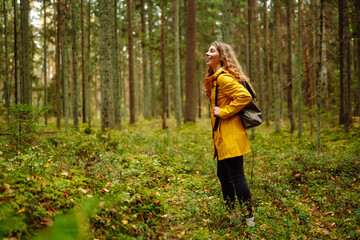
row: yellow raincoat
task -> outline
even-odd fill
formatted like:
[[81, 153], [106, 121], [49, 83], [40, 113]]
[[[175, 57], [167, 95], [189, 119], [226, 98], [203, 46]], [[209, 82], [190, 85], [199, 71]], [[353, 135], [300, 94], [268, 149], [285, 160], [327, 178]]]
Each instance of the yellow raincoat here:
[[[212, 76], [204, 79], [204, 84], [207, 91], [210, 95], [211, 109], [215, 106], [215, 96], [216, 84], [218, 84], [218, 91], [217, 104], [220, 108], [219, 115], [220, 115], [220, 119], [217, 131], [213, 133], [213, 139], [215, 147], [214, 158], [217, 156], [219, 160], [241, 156], [250, 152], [249, 140], [246, 132], [241, 123], [240, 116], [235, 114], [239, 112], [243, 108], [253, 99], [244, 86], [237, 81], [234, 76], [224, 69], [220, 69]], [[211, 118], [212, 126], [214, 126], [216, 118], [211, 113]], [[215, 78], [224, 71], [217, 79]]]

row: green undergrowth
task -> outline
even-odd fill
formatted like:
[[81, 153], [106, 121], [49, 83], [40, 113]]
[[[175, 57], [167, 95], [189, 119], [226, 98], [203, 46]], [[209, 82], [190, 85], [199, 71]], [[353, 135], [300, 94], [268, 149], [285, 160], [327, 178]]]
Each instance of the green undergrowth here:
[[55, 134], [37, 136], [30, 147], [15, 152], [8, 135], [0, 138], [0, 234], [1, 238], [34, 239], [317, 239], [356, 239], [360, 237], [360, 208], [359, 203], [360, 183], [360, 128], [356, 124], [348, 135], [340, 128], [327, 128], [322, 131], [322, 154], [316, 155], [316, 136], [305, 133], [301, 139], [285, 131], [276, 134], [272, 133], [273, 126], [268, 127], [264, 124], [256, 129], [255, 139], [251, 140], [252, 153], [245, 156], [246, 175], [252, 192], [256, 228], [247, 228], [240, 218], [230, 221], [223, 205], [220, 186], [216, 173], [216, 160], [212, 160], [213, 150], [209, 120], [200, 120], [195, 124], [188, 123], [177, 128], [174, 120], [170, 120], [168, 130], [162, 130], [160, 120], [145, 120], [131, 126], [127, 125], [120, 131], [110, 130], [102, 133], [96, 128], [85, 134], [86, 125], [81, 126], [79, 131], [62, 132]]

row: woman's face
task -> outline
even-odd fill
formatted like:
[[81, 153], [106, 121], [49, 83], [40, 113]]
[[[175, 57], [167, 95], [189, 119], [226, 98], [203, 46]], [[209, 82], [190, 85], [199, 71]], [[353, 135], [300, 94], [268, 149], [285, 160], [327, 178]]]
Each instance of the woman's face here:
[[220, 55], [216, 47], [212, 45], [211, 45], [207, 53], [206, 54], [206, 62], [207, 66], [212, 68], [214, 70], [220, 65], [221, 67], [220, 60]]

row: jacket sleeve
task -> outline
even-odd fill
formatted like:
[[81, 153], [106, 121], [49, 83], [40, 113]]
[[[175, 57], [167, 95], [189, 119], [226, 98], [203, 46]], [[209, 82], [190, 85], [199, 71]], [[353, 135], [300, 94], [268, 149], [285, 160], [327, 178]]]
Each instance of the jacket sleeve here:
[[220, 109], [219, 114], [221, 119], [225, 119], [230, 117], [236, 114], [250, 102], [252, 101], [252, 97], [251, 95], [243, 85], [239, 83], [230, 76], [226, 75], [224, 75], [219, 77], [218, 82], [219, 86], [219, 90], [224, 94], [231, 99], [232, 99], [230, 103], [226, 106]]

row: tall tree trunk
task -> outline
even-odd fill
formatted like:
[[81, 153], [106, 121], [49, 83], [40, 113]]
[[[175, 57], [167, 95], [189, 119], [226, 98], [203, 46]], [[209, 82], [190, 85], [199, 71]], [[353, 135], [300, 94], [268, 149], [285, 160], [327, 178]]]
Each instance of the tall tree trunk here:
[[287, 103], [288, 117], [290, 121], [290, 127], [291, 134], [295, 129], [295, 123], [293, 113], [294, 115], [293, 107], [292, 86], [292, 63], [291, 42], [291, 21], [290, 23], [291, 15], [291, 2], [287, 0], [287, 19], [286, 17], [287, 25], [287, 42], [288, 52], [287, 73]]
[[232, 42], [232, 29], [233, 29], [232, 25], [231, 6], [231, 0], [224, 0], [223, 3], [223, 12], [222, 16], [223, 26], [222, 28], [223, 32], [223, 41], [228, 44], [231, 44]]
[[[358, 17], [357, 17], [356, 22], [356, 35], [357, 37], [355, 41], [356, 46], [357, 64], [357, 86], [358, 90], [357, 99], [357, 116], [360, 116], [360, 18]], [[360, 1], [355, 1], [355, 16], [356, 16], [360, 16]]]
[[14, 21], [13, 25], [14, 31], [14, 87], [15, 104], [18, 104], [18, 73], [17, 75], [18, 70], [17, 63], [18, 59], [18, 55], [17, 32], [17, 1], [15, 0], [13, 0], [14, 16]]
[[9, 75], [8, 56], [8, 51], [7, 32], [7, 17], [6, 2], [7, 1], [3, 0], [3, 4], [4, 10], [3, 15], [4, 13], [4, 34], [5, 40], [4, 38], [5, 44], [4, 42], [5, 48], [5, 76], [4, 87], [5, 103], [5, 107], [8, 108], [10, 107], [10, 84]]
[[85, 38], [84, 19], [84, 0], [81, 0], [81, 43], [82, 61], [82, 111], [83, 123], [86, 123], [86, 92], [85, 73]]
[[320, 154], [321, 148], [320, 144], [321, 138], [321, 88], [323, 79], [322, 78], [322, 66], [323, 64], [322, 59], [323, 61], [322, 55], [322, 51], [323, 35], [322, 35], [324, 27], [323, 22], [323, 12], [324, 0], [319, 0], [320, 4], [320, 17], [319, 38], [319, 53], [318, 72], [318, 76], [319, 82], [317, 85], [317, 154]]
[[99, 2], [100, 16], [99, 20], [100, 24], [100, 65], [101, 97], [101, 128], [103, 131], [107, 128], [112, 128], [114, 123], [113, 90], [114, 76], [113, 72], [112, 57], [111, 57], [113, 49], [112, 41], [114, 25], [113, 22], [113, 13], [112, 4], [105, 0], [100, 0]]
[[22, 0], [20, 3], [21, 16], [20, 17], [21, 21], [20, 25], [21, 33], [21, 60], [22, 66], [20, 70], [21, 76], [21, 83], [22, 83], [20, 88], [21, 92], [21, 103], [31, 105], [31, 89], [32, 85], [30, 76], [30, 64], [29, 53], [30, 49], [29, 24], [29, 0]]
[[[47, 95], [47, 42], [47, 38], [46, 33], [47, 35], [46, 28], [47, 24], [46, 23], [46, 16], [47, 18], [46, 11], [46, 0], [43, 0], [44, 21], [44, 43], [44, 60], [43, 65], [44, 89], [44, 107], [47, 107], [48, 96]], [[45, 125], [46, 127], [48, 123], [47, 110], [44, 115]]]
[[128, 29], [128, 33], [129, 63], [129, 81], [130, 101], [130, 124], [132, 124], [136, 122], [136, 115], [135, 100], [135, 96], [134, 75], [134, 60], [133, 43], [132, 22], [132, 0], [127, 0], [127, 11]]
[[147, 120], [150, 116], [150, 90], [148, 76], [148, 56], [147, 47], [148, 49], [146, 42], [147, 42], [146, 23], [145, 18], [146, 14], [145, 9], [145, 5], [144, 0], [141, 0], [141, 39], [143, 58], [142, 64], [143, 68], [143, 75], [144, 95], [143, 100], [144, 112], [144, 116]]
[[[65, 92], [67, 89], [65, 90], [65, 70], [67, 70], [67, 68], [65, 68], [65, 60], [66, 62], [65, 55], [65, 43], [66, 45], [65, 39], [65, 35], [68, 33], [65, 33], [65, 23], [66, 25], [65, 18], [66, 10], [65, 1], [67, 0], [60, 0], [60, 5], [62, 14], [61, 19], [61, 29], [60, 33], [61, 41], [61, 51], [60, 49], [61, 55], [61, 63], [60, 61], [61, 69], [60, 75], [61, 77], [61, 81], [62, 91], [61, 98], [63, 107], [64, 119], [65, 117], [65, 112], [67, 109], [65, 108], [68, 108], [68, 104], [64, 99]], [[68, 118], [67, 120], [64, 121], [68, 121]]]
[[[256, 59], [257, 71], [255, 71], [256, 76], [255, 76], [258, 88], [258, 94], [257, 94], [259, 101], [260, 109], [264, 110], [263, 93], [263, 77], [260, 49], [260, 40], [259, 19], [259, 12], [258, 7], [257, 0], [253, 0], [254, 12], [254, 19], [255, 35], [255, 39]], [[267, 39], [264, 39], [264, 47], [266, 47], [269, 47], [268, 37]], [[267, 19], [268, 13], [267, 6], [265, 3], [264, 7], [265, 15]], [[266, 52], [264, 48], [264, 51], [266, 55], [269, 51], [269, 50], [270, 49], [266, 48], [267, 50]], [[267, 74], [267, 79], [270, 83], [270, 77], [269, 79]], [[270, 113], [270, 108], [269, 111]]]
[[86, 60], [87, 59], [86, 65], [87, 71], [86, 69], [87, 79], [86, 77], [87, 85], [86, 89], [87, 91], [87, 97], [86, 95], [87, 103], [86, 102], [87, 110], [86, 108], [88, 123], [88, 127], [91, 128], [91, 68], [91, 52], [90, 54], [91, 48], [90, 36], [91, 30], [91, 0], [88, 0], [88, 28], [87, 43], [87, 50], [86, 54], [87, 54]]
[[64, 11], [63, 13], [62, 30], [62, 63], [62, 69], [63, 87], [64, 91], [63, 92], [64, 100], [63, 98], [64, 110], [65, 130], [69, 132], [69, 59], [69, 53], [68, 38], [69, 32], [68, 21], [70, 17], [69, 10], [67, 7], [67, 0], [63, 0], [62, 2]]
[[166, 77], [165, 70], [166, 72], [165, 53], [166, 36], [165, 33], [165, 6], [162, 6], [161, 9], [161, 72], [162, 92], [162, 117], [163, 121], [162, 128], [165, 129], [167, 128], [166, 120], [167, 116], [167, 102], [166, 83]]
[[185, 122], [195, 122], [196, 118], [196, 85], [195, 81], [196, 63], [196, 0], [188, 0], [187, 11], [192, 14], [187, 14], [187, 22], [186, 43], [187, 47], [186, 52], [186, 97], [185, 110], [186, 108], [185, 115]]
[[340, 77], [339, 75], [340, 81], [340, 100], [339, 119], [339, 124], [343, 124], [345, 123], [344, 114], [344, 1], [347, 1], [345, 0], [339, 0], [338, 2], [339, 22], [339, 65]]
[[181, 91], [181, 87], [180, 66], [180, 54], [179, 50], [180, 46], [179, 31], [179, 0], [173, 0], [174, 8], [174, 70], [175, 92], [175, 115], [177, 123], [177, 127], [181, 125], [182, 115], [182, 110]]
[[71, 0], [71, 4], [72, 22], [72, 53], [73, 83], [73, 111], [74, 127], [77, 131], [78, 129], [79, 122], [78, 117], [78, 89], [77, 68], [77, 50], [76, 29], [76, 9], [75, 0]]
[[54, 22], [56, 25], [56, 39], [55, 37], [56, 45], [56, 106], [57, 112], [56, 110], [57, 122], [57, 128], [60, 129], [61, 127], [61, 107], [60, 86], [60, 77], [61, 79], [60, 72], [60, 58], [61, 50], [60, 52], [61, 46], [61, 42], [60, 44], [61, 38], [61, 4], [61, 0], [57, 0], [56, 11], [57, 9], [56, 22], [54, 18]]
[[297, 50], [298, 50], [297, 56], [298, 78], [297, 82], [298, 84], [297, 88], [298, 98], [298, 137], [302, 137], [302, 84], [301, 77], [303, 69], [302, 64], [301, 50], [302, 46], [301, 44], [302, 26], [302, 0], [298, 0], [298, 46]]
[[302, 0], [299, 0], [300, 4], [301, 11], [300, 11], [301, 31], [301, 36], [303, 48], [303, 52], [305, 65], [306, 87], [306, 105], [309, 106], [311, 105], [311, 100], [312, 102], [311, 95], [311, 82], [310, 67], [309, 50], [307, 42], [307, 31], [305, 19], [305, 13], [304, 6]]
[[117, 33], [118, 29], [117, 20], [117, 0], [114, 0], [113, 3], [114, 4], [113, 9], [113, 20], [114, 26], [112, 32], [113, 32], [112, 37], [112, 49], [113, 49], [111, 57], [112, 57], [112, 64], [113, 84], [114, 106], [115, 126], [119, 129], [121, 129], [121, 119], [120, 112], [121, 108], [120, 104], [119, 79], [120, 81], [119, 77], [118, 64], [119, 66], [118, 57], [118, 40]]
[[349, 20], [349, 16], [348, 5], [347, 0], [344, 0], [344, 51], [345, 59], [344, 66], [345, 70], [344, 83], [344, 116], [345, 132], [348, 133], [349, 131], [351, 115], [351, 93], [350, 89], [351, 83], [351, 73], [350, 68], [351, 70], [350, 53], [350, 39]]
[[[269, 51], [270, 53], [269, 34], [268, 17], [267, 0], [264, 0], [264, 5], [265, 27], [265, 37], [264, 41], [265, 63], [266, 61], [265, 68], [265, 74], [267, 85], [266, 103], [266, 107], [264, 109], [263, 98], [263, 94], [261, 78], [262, 74], [261, 75], [260, 56], [259, 41], [258, 24], [257, 17], [255, 17], [256, 42], [257, 42], [256, 46], [257, 60], [257, 70], [259, 71], [255, 71], [255, 73], [260, 72], [256, 75], [258, 75], [259, 83], [260, 101], [260, 108], [265, 110], [266, 124], [267, 125], [269, 125], [270, 118], [271, 112], [271, 92], [272, 86], [271, 88], [270, 68]], [[256, 4], [256, 8], [254, 5], [254, 9], [257, 9], [257, 1], [254, 1], [254, 4]], [[257, 14], [257, 11], [254, 12]]]
[[274, 44], [274, 60], [276, 63], [276, 69], [275, 71], [277, 76], [273, 82], [274, 94], [274, 105], [275, 114], [274, 112], [275, 117], [274, 132], [277, 133], [280, 131], [280, 101], [281, 81], [280, 77], [281, 65], [281, 56], [280, 51], [281, 53], [280, 32], [280, 5], [279, 0], [275, 0], [273, 7], [275, 8], [274, 14], [275, 14], [274, 18], [276, 19], [275, 23], [274, 34], [275, 43]]
[[[152, 48], [149, 49], [150, 61], [150, 69], [151, 89], [151, 115], [152, 117], [156, 117], [156, 110], [157, 106], [156, 95], [156, 85], [155, 78], [154, 73], [155, 75], [154, 64], [154, 56], [153, 58], [154, 52]], [[149, 17], [148, 24], [149, 31], [148, 29], [149, 35], [149, 45], [152, 45], [153, 43], [153, 32], [152, 34], [153, 26], [153, 8], [152, 6], [153, 4], [151, 0], [149, 0], [149, 9], [148, 13]]]

